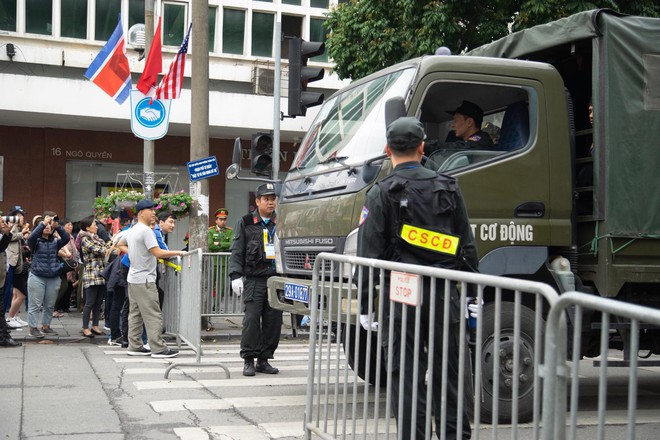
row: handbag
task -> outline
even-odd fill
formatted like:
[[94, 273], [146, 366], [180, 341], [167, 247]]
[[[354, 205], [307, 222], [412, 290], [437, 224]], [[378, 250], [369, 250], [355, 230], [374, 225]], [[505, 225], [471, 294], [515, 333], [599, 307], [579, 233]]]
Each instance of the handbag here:
[[58, 257], [60, 262], [60, 266], [62, 267], [61, 274], [66, 274], [69, 272], [76, 270], [79, 262], [72, 258], [66, 258]]

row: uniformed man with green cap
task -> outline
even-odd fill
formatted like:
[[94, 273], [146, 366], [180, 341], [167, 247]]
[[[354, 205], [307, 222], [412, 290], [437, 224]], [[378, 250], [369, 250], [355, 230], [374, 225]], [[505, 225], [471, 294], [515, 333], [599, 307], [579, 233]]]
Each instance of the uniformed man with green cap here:
[[208, 231], [208, 244], [209, 252], [226, 252], [230, 249], [233, 239], [233, 229], [227, 226], [228, 210], [224, 208], [221, 208], [215, 211], [215, 221], [216, 225], [209, 228]]
[[[215, 221], [216, 225], [208, 228], [208, 244], [209, 252], [229, 252], [233, 239], [233, 229], [227, 226], [228, 210], [223, 207], [215, 211]], [[213, 290], [214, 302], [218, 300], [218, 290], [220, 295], [224, 294], [227, 275], [228, 260], [228, 256], [215, 256], [215, 262], [212, 281], [214, 288]]]
[[[358, 237], [357, 256], [425, 266], [469, 270], [476, 270], [478, 262], [475, 245], [463, 200], [456, 179], [435, 172], [421, 166], [425, 136], [423, 124], [414, 117], [402, 117], [393, 122], [387, 127], [385, 152], [392, 162], [393, 170], [391, 174], [372, 187], [367, 194], [360, 218]], [[389, 316], [389, 304], [384, 307], [383, 323], [376, 323], [368, 314], [369, 291], [365, 284], [362, 297], [360, 323], [366, 329], [383, 331], [383, 341], [394, 338], [393, 351], [387, 355], [395, 359], [390, 373], [392, 377], [392, 412], [396, 417], [398, 430], [407, 439], [413, 426], [418, 438], [425, 438], [426, 396], [425, 370], [428, 364], [429, 332], [421, 332], [419, 341], [415, 340], [416, 307], [406, 307], [408, 327], [402, 328], [403, 309], [400, 303], [395, 303], [393, 315]], [[422, 327], [429, 330], [431, 313], [435, 315], [434, 365], [430, 367], [429, 374], [433, 374], [432, 409], [436, 424], [436, 432], [440, 432], [441, 414], [440, 407], [442, 366], [447, 364], [446, 429], [447, 439], [470, 439], [471, 433], [467, 412], [463, 407], [462, 432], [457, 432], [458, 335], [461, 309], [455, 283], [444, 293], [444, 280], [437, 280], [435, 310], [430, 310], [431, 280], [424, 276], [421, 293], [423, 298], [421, 307]], [[450, 294], [448, 354], [443, 360], [443, 295]], [[414, 240], [423, 235], [447, 238], [453, 244], [452, 251], [441, 245], [442, 240]], [[417, 389], [417, 413], [411, 414], [413, 391]], [[418, 365], [417, 383], [413, 383], [413, 361]], [[404, 352], [405, 368], [399, 369], [400, 350]], [[414, 358], [414, 347], [418, 341], [421, 345], [418, 359]], [[399, 397], [403, 394], [402, 418], [399, 418]], [[394, 320], [394, 333], [389, 335], [389, 320]], [[403, 389], [398, 387], [403, 374]]]

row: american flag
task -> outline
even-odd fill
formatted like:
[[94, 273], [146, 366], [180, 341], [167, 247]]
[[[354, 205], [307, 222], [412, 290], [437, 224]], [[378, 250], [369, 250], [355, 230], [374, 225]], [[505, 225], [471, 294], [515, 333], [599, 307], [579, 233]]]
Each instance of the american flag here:
[[162, 79], [156, 91], [155, 99], [175, 99], [179, 98], [184, 76], [186, 54], [187, 54], [189, 39], [192, 25], [191, 23], [178, 52], [172, 62], [167, 73]]

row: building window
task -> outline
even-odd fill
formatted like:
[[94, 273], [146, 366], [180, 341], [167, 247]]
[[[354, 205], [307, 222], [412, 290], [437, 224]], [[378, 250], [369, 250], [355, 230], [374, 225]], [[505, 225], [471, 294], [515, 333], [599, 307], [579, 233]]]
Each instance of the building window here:
[[[327, 0], [311, 0], [310, 5], [311, 7], [318, 8], [329, 9], [329, 1]], [[340, 4], [343, 1], [339, 1]]]
[[[325, 19], [311, 18], [310, 21], [310, 40], [318, 42], [326, 42], [327, 30], [325, 26]], [[327, 51], [322, 54], [318, 56], [312, 58], [313, 61], [324, 62], [328, 61]]]
[[[136, 24], [145, 24], [145, 0], [130, 0], [128, 10], [128, 29]], [[154, 29], [157, 25], [157, 23], [154, 23]]]
[[281, 0], [282, 4], [297, 5], [301, 5], [301, 0]]
[[252, 19], [252, 41], [251, 54], [254, 56], [259, 56], [272, 57], [272, 50], [274, 26], [274, 15], [266, 13], [253, 12]]
[[66, 37], [82, 39], [86, 39], [87, 35], [87, 0], [61, 0], [61, 36]]
[[209, 17], [209, 52], [215, 52], [215, 36], [216, 26], [217, 8], [213, 7], [209, 7], [208, 15]]
[[[282, 34], [286, 37], [301, 37], [302, 33], [302, 29], [303, 17], [299, 16], [295, 16], [282, 14]], [[289, 51], [289, 39], [285, 38], [282, 42], [281, 53], [282, 59], [288, 59]]]
[[186, 16], [186, 5], [179, 3], [163, 3], [163, 45], [170, 46], [180, 46], [183, 40], [186, 30], [187, 21]]
[[121, 3], [114, 0], [96, 0], [95, 25], [95, 40], [103, 41], [107, 41], [112, 34], [118, 23], [119, 15], [121, 11]]
[[29, 33], [45, 35], [52, 35], [52, 0], [26, 0], [25, 4], [26, 12], [26, 32]]
[[15, 32], [16, 30], [16, 23], [17, 9], [16, 0], [0, 0], [0, 30]]
[[244, 55], [245, 20], [245, 11], [229, 9], [224, 9], [223, 20], [223, 53]]

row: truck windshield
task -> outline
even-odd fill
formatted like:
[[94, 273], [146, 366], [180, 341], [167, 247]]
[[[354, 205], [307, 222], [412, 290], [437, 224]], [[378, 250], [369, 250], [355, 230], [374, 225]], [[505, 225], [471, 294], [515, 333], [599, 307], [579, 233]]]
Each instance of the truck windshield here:
[[307, 173], [349, 164], [358, 164], [368, 159], [383, 153], [385, 144], [384, 114], [385, 102], [392, 97], [405, 97], [415, 74], [415, 68], [409, 68], [378, 77], [370, 81], [349, 89], [333, 97], [323, 105], [302, 142], [291, 168]]

